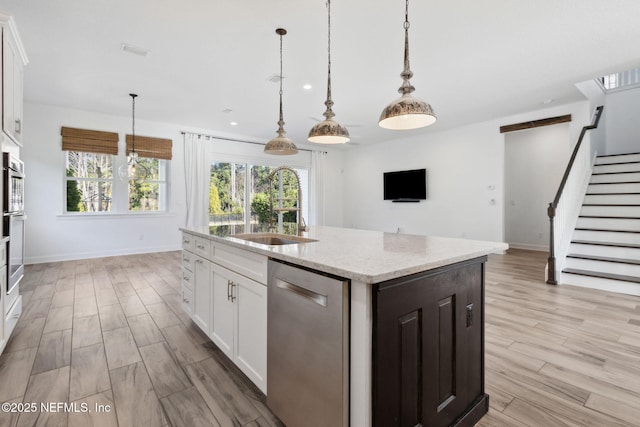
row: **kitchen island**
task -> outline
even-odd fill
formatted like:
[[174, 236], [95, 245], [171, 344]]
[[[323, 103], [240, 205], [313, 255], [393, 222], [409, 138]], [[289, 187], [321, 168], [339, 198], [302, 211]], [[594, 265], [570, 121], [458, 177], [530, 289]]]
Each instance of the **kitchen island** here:
[[[484, 392], [484, 266], [488, 253], [504, 251], [508, 245], [501, 243], [317, 226], [302, 234], [309, 242], [271, 245], [246, 240], [247, 234], [262, 230], [246, 230], [241, 225], [183, 229], [185, 253], [206, 257], [208, 253], [215, 269], [218, 264], [226, 269], [231, 268], [226, 277], [227, 300], [234, 301], [234, 277], [246, 276], [259, 283], [265, 283], [267, 259], [281, 261], [297, 267], [348, 280], [348, 356], [350, 361], [347, 365], [348, 385], [347, 414], [351, 426], [428, 425], [473, 425], [488, 409], [488, 397]], [[225, 343], [216, 332], [215, 288], [203, 298], [188, 285], [185, 308], [216, 344]], [[262, 390], [266, 392], [266, 371], [260, 368], [262, 361], [247, 362], [249, 356], [235, 354], [238, 365]], [[196, 304], [207, 298], [214, 303], [198, 317]], [[266, 326], [254, 332], [254, 339], [266, 345]], [[185, 279], [192, 280], [186, 269]], [[238, 354], [243, 351], [236, 345]]]

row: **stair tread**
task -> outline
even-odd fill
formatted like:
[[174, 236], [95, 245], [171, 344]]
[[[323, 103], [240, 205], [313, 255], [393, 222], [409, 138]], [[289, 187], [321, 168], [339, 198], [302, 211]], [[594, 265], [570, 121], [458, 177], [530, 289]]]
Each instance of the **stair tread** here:
[[584, 206], [603, 206], [620, 207], [640, 207], [640, 204], [613, 204], [609, 203], [605, 204], [601, 203], [597, 204], [589, 203], [585, 203], [581, 205]]
[[588, 218], [609, 219], [616, 219], [635, 220], [640, 220], [640, 217], [622, 216], [613, 216], [593, 215], [580, 215], [579, 218]]
[[568, 258], [584, 259], [585, 260], [602, 261], [616, 263], [625, 264], [640, 265], [640, 259], [628, 259], [612, 257], [607, 257], [595, 255], [591, 255], [577, 254], [572, 253], [567, 255]]
[[605, 155], [601, 155], [597, 156], [598, 159], [602, 158], [617, 157], [621, 156], [638, 155], [640, 154], [640, 152], [633, 152], [629, 153], [621, 153]]
[[575, 230], [588, 231], [610, 232], [631, 233], [640, 233], [640, 231], [632, 230], [626, 230], [606, 229], [595, 228], [581, 227], [576, 227]]
[[575, 269], [571, 268], [566, 268], [561, 271], [564, 273], [568, 273], [599, 278], [615, 280], [637, 283], [640, 283], [640, 277], [631, 276], [600, 272], [596, 272], [588, 270]]
[[619, 165], [626, 164], [640, 164], [640, 161], [626, 161], [622, 162], [604, 163], [598, 163], [594, 164], [594, 167], [601, 166]]
[[613, 175], [626, 174], [630, 174], [639, 173], [640, 171], [640, 167], [638, 170], [632, 171], [625, 171], [605, 172], [593, 172], [592, 175]]
[[595, 182], [597, 183], [590, 182], [589, 185], [603, 185], [622, 184], [640, 184], [640, 181], [620, 181], [618, 182], [614, 181], [612, 182]]
[[581, 244], [601, 246], [608, 246], [624, 248], [640, 249], [640, 244], [610, 242], [590, 241], [588, 240], [572, 240], [572, 242], [570, 243]]
[[606, 193], [586, 193], [585, 195], [590, 196], [597, 195], [595, 196], [602, 195], [640, 195], [640, 192], [608, 192]]

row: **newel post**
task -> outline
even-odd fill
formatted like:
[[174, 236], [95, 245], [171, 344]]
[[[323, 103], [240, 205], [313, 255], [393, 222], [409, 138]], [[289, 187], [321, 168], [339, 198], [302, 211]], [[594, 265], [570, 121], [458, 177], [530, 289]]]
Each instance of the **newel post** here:
[[554, 204], [550, 202], [548, 209], [548, 215], [550, 222], [550, 241], [549, 246], [548, 269], [548, 275], [546, 283], [550, 284], [557, 285], [556, 272], [555, 246], [554, 243], [554, 221], [556, 210]]

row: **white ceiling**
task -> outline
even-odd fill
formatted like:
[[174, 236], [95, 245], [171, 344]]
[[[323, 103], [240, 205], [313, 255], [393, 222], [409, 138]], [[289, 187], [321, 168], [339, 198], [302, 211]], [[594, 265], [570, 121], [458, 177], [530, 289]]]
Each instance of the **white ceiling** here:
[[[277, 26], [289, 30], [284, 39], [284, 113], [287, 135], [299, 145], [304, 145], [308, 131], [322, 116], [326, 94], [327, 52], [327, 18], [325, 0], [0, 0], [0, 9], [14, 16], [30, 61], [25, 71], [25, 100], [123, 116], [131, 115], [130, 92], [140, 94], [136, 102], [136, 118], [179, 124], [185, 127], [241, 135], [266, 141], [276, 135], [278, 115], [278, 84], [267, 79], [279, 73], [279, 37], [274, 33]], [[376, 125], [382, 108], [398, 96], [402, 66], [404, 4], [403, 0], [332, 0], [332, 86], [336, 120], [348, 126], [354, 143], [365, 145], [407, 135], [420, 134], [545, 107], [543, 100], [554, 99], [552, 106], [583, 99], [573, 84], [613, 72], [640, 66], [640, 2], [635, 0], [438, 0], [414, 0], [409, 4], [411, 63], [415, 96], [431, 103], [439, 119], [431, 128], [400, 132], [381, 129]], [[151, 52], [146, 58], [121, 52], [122, 42], [145, 48]], [[306, 83], [313, 85], [311, 90], [302, 89]]]

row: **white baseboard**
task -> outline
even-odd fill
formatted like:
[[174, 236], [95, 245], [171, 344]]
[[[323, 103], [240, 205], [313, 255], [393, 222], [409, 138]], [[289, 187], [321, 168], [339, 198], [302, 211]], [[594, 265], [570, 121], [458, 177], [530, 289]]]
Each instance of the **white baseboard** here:
[[25, 257], [25, 265], [67, 261], [98, 258], [139, 254], [161, 252], [177, 251], [182, 249], [181, 245], [171, 245], [169, 246], [150, 247], [131, 249], [123, 249], [108, 251], [85, 252], [79, 253], [67, 253], [48, 256], [32, 257]]
[[549, 248], [548, 245], [539, 245], [523, 243], [508, 243], [509, 247], [510, 248], [527, 250], [540, 251], [548, 252]]

